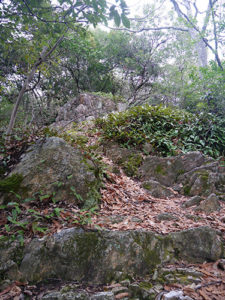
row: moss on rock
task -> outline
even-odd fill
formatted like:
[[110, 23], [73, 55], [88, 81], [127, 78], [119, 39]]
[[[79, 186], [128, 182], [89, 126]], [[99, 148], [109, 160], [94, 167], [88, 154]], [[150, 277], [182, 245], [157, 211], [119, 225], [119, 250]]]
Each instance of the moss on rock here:
[[155, 172], [156, 174], [165, 175], [167, 174], [166, 170], [160, 165], [157, 165], [155, 169]]
[[123, 161], [122, 165], [127, 176], [128, 176], [132, 177], [137, 175], [138, 169], [142, 162], [142, 156], [139, 154], [133, 154]]
[[0, 192], [7, 193], [12, 191], [14, 192], [18, 191], [20, 187], [23, 180], [23, 176], [21, 174], [17, 174], [17, 173], [1, 180], [0, 181]]

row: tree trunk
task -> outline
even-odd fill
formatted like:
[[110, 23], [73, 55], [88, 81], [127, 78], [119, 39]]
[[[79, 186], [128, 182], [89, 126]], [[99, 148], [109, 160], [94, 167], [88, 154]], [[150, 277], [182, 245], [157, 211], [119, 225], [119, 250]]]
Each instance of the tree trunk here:
[[34, 77], [35, 73], [40, 65], [47, 60], [47, 59], [61, 42], [63, 39], [65, 35], [62, 35], [55, 43], [51, 49], [47, 52], [48, 48], [49, 47], [44, 47], [42, 52], [38, 60], [34, 65], [32, 69], [26, 79], [18, 96], [12, 112], [11, 115], [10, 120], [6, 133], [6, 142], [10, 140], [10, 137], [12, 133], [12, 130], [14, 126], [18, 110], [20, 104], [25, 93], [26, 92], [30, 82], [31, 82]]
[[18, 96], [15, 104], [12, 111], [10, 120], [6, 133], [7, 139], [8, 141], [12, 132], [12, 130], [14, 126], [18, 110], [20, 103], [26, 91], [29, 84], [33, 78], [37, 69], [40, 64], [36, 63], [29, 74], [26, 80], [25, 81], [24, 85], [22, 87]]

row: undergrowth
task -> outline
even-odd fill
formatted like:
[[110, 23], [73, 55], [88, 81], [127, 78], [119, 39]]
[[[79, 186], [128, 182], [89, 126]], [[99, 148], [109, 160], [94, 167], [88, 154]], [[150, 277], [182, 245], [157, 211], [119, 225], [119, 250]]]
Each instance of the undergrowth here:
[[[84, 137], [78, 135], [73, 137], [66, 133], [60, 134], [46, 127], [34, 133], [23, 133], [19, 136], [14, 136], [8, 144], [5, 144], [3, 137], [0, 143], [0, 197], [7, 195], [6, 200], [0, 199], [0, 217], [1, 221], [0, 232], [0, 240], [19, 240], [22, 245], [25, 239], [37, 236], [41, 236], [53, 233], [62, 228], [67, 227], [86, 227], [91, 226], [93, 216], [97, 214], [98, 207], [96, 204], [99, 200], [99, 191], [104, 175], [104, 165], [101, 158], [96, 152], [95, 147], [86, 145], [87, 141]], [[85, 206], [82, 210], [75, 204], [69, 204], [64, 201], [56, 200], [54, 193], [50, 194], [45, 194], [41, 191], [28, 198], [24, 198], [20, 192], [20, 186], [23, 179], [22, 175], [16, 174], [9, 176], [8, 175], [13, 168], [20, 160], [22, 155], [27, 149], [27, 148], [37, 140], [43, 140], [52, 136], [61, 137], [74, 147], [79, 148], [82, 153], [84, 158], [83, 162], [94, 172], [97, 179], [99, 179], [99, 185], [95, 185], [91, 186], [89, 198], [90, 206]], [[76, 193], [75, 187], [71, 186], [71, 192], [76, 200], [82, 200], [80, 195]], [[54, 182], [59, 187], [63, 186], [65, 182]], [[70, 179], [71, 175], [66, 179]]]
[[104, 138], [116, 141], [121, 145], [127, 147], [135, 147], [143, 150], [143, 145], [147, 142], [151, 144], [153, 148], [152, 154], [166, 156], [176, 155], [182, 152], [196, 151], [200, 151], [215, 158], [225, 155], [225, 120], [217, 117], [211, 114], [201, 114], [197, 116], [171, 107], [153, 106], [146, 105], [132, 108], [124, 112], [116, 113], [112, 113], [106, 118], [100, 118], [96, 120], [96, 125], [102, 130]]

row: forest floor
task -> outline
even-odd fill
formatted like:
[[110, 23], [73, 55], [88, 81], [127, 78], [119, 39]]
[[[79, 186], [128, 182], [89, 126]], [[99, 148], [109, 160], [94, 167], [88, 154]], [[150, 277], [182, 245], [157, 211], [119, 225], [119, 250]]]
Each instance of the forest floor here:
[[[153, 197], [145, 190], [141, 187], [141, 183], [137, 179], [128, 177], [120, 167], [117, 174], [107, 171], [107, 176], [101, 191], [101, 200], [100, 209], [92, 212], [81, 210], [76, 206], [72, 204], [65, 204], [65, 202], [53, 203], [47, 198], [38, 203], [33, 202], [21, 204], [20, 209], [20, 218], [29, 217], [27, 213], [28, 209], [35, 209], [44, 220], [44, 226], [48, 228], [46, 233], [36, 230], [31, 226], [25, 235], [25, 243], [27, 243], [35, 236], [51, 235], [64, 229], [79, 226], [89, 229], [95, 229], [102, 230], [106, 229], [113, 230], [145, 230], [152, 231], [162, 234], [178, 231], [201, 226], [208, 226], [214, 228], [225, 241], [225, 203], [220, 201], [221, 210], [208, 214], [196, 210], [195, 207], [185, 208], [181, 205], [189, 198], [178, 194], [176, 197], [162, 199]], [[224, 259], [216, 262], [206, 262], [202, 264], [193, 264], [189, 265], [182, 261], [174, 267], [193, 267], [202, 273], [201, 282], [188, 285], [183, 285], [179, 283], [165, 284], [164, 291], [178, 290], [182, 290], [184, 294], [198, 300], [225, 300], [225, 264]], [[30, 299], [39, 299], [49, 287], [47, 285], [43, 286], [29, 286], [16, 283], [14, 285], [0, 292], [0, 299], [21, 299], [14, 295], [12, 296], [13, 289], [17, 288], [17, 296], [23, 291], [30, 295]], [[5, 226], [8, 221], [8, 214], [5, 210], [0, 210], [0, 234], [6, 235]], [[108, 286], [94, 287], [86, 287], [82, 287], [90, 292], [98, 290], [108, 290]], [[113, 167], [113, 162], [108, 158], [102, 155], [102, 161], [106, 166]], [[158, 216], [162, 214], [167, 214], [172, 215], [172, 219], [160, 220]], [[52, 285], [60, 287], [63, 283], [56, 282]], [[48, 219], [46, 226], [46, 216], [52, 215], [51, 221]], [[92, 142], [98, 138], [97, 136], [92, 136]]]

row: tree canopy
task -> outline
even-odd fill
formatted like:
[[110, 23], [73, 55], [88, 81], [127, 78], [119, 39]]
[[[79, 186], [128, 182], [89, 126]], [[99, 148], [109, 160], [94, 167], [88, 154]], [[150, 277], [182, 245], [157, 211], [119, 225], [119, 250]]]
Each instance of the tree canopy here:
[[[143, 7], [143, 15], [129, 16], [129, 9], [124, 0], [120, 0], [110, 4], [104, 0], [84, 0], [80, 1], [62, 0], [55, 1], [45, 0], [3, 0], [0, 4], [0, 87], [1, 99], [0, 116], [2, 120], [2, 130], [4, 132], [11, 112], [11, 120], [6, 133], [11, 134], [18, 111], [19, 113], [18, 121], [24, 127], [30, 124], [50, 124], [56, 116], [57, 107], [83, 91], [107, 93], [125, 98], [130, 106], [144, 103], [174, 105], [192, 112], [208, 111], [218, 115], [223, 115], [225, 111], [224, 88], [225, 77], [224, 68], [224, 18], [225, 8], [222, 0], [207, 0], [203, 9], [197, 0], [153, 0]], [[116, 28], [106, 31], [103, 27], [95, 28], [101, 23], [112, 28], [112, 19]]]

